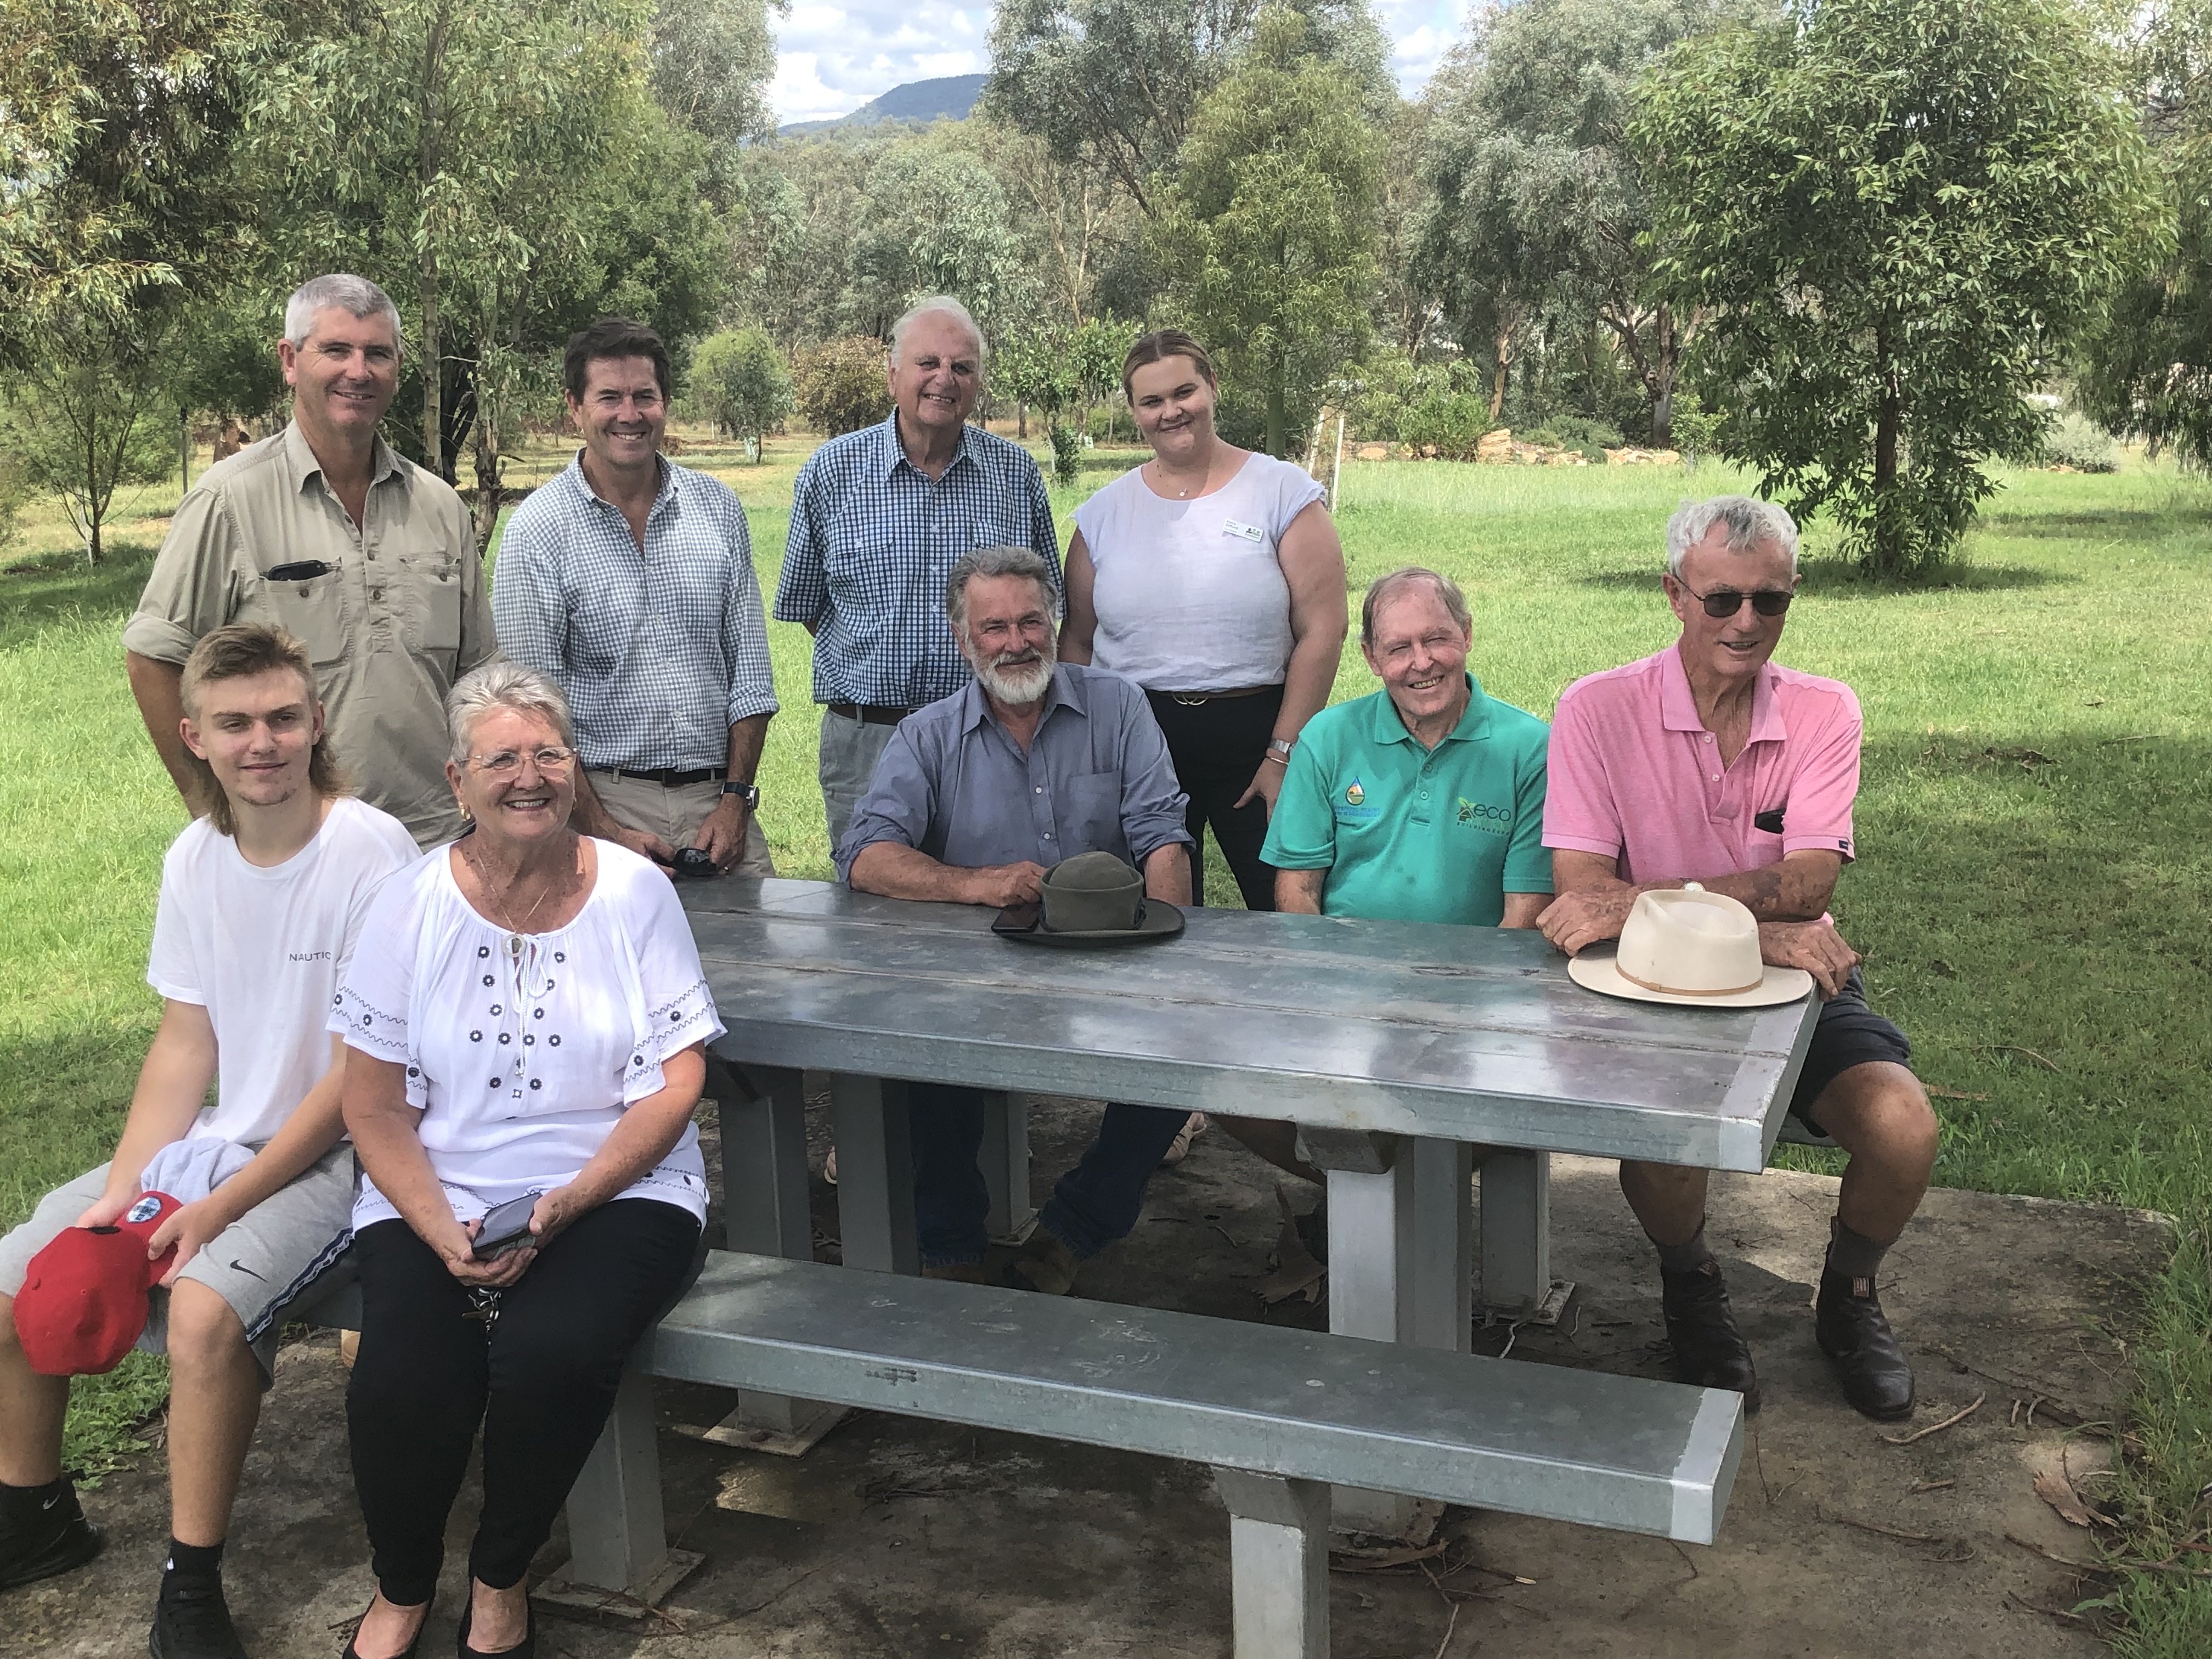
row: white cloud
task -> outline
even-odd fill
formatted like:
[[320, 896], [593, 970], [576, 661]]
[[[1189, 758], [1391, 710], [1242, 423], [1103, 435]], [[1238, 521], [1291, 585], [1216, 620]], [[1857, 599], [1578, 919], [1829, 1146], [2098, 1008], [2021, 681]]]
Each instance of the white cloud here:
[[[769, 95], [781, 123], [841, 117], [893, 87], [912, 81], [988, 70], [991, 6], [951, 4], [945, 1], [863, 0], [841, 5], [799, 0], [775, 27], [781, 58]], [[1376, 10], [1395, 46], [1390, 67], [1408, 96], [1418, 93], [1462, 30], [1466, 0], [1376, 0]]]

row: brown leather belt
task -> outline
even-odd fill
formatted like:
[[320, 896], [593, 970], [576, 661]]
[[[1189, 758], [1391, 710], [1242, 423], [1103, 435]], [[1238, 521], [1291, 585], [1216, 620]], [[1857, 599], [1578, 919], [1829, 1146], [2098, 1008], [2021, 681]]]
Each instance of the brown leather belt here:
[[1194, 692], [1150, 690], [1150, 695], [1167, 698], [1182, 706], [1197, 707], [1210, 702], [1248, 697], [1283, 689], [1279, 684], [1264, 684], [1217, 691]]
[[827, 705], [828, 711], [842, 718], [869, 725], [896, 726], [915, 710], [910, 708], [862, 705], [848, 702], [833, 702]]

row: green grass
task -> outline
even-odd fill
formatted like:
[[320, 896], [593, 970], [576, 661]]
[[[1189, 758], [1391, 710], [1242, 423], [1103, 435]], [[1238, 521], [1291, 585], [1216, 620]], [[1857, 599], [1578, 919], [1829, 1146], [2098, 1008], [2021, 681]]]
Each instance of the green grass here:
[[[2191, 1240], [2166, 1279], [2146, 1290], [2135, 1430], [2143, 1452], [2124, 1475], [2136, 1547], [2160, 1559], [2203, 1523], [2195, 1493], [2212, 1475], [2212, 1279], [2200, 1231], [2212, 1212], [2212, 1157], [2204, 1127], [2212, 1040], [2204, 988], [2212, 930], [2212, 860], [2204, 832], [2211, 762], [2212, 488], [2139, 465], [2112, 476], [2009, 473], [1944, 581], [1909, 591], [1859, 581], [1816, 526], [1808, 538], [1808, 577], [1780, 657], [1855, 685], [1868, 716], [1857, 863], [1844, 875], [1834, 908], [1846, 935], [1868, 953], [1870, 994], [1910, 1034], [1946, 1125], [1937, 1181], [1948, 1185], [2153, 1207], [2182, 1218]], [[69, 565], [66, 532], [33, 517], [30, 564], [0, 575], [0, 1210], [2, 1221], [106, 1153], [156, 1009], [142, 973], [161, 849], [184, 820], [123, 687], [118, 635], [161, 526], [143, 514], [118, 525], [116, 563], [97, 574]], [[1338, 514], [1355, 588], [1391, 567], [1426, 562], [1461, 579], [1477, 618], [1473, 666], [1490, 692], [1543, 714], [1571, 678], [1663, 647], [1675, 630], [1656, 588], [1662, 521], [1680, 500], [1740, 483], [1723, 470], [1488, 468], [1385, 462], [1346, 465]], [[763, 818], [780, 868], [797, 876], [830, 873], [813, 763], [817, 730], [804, 631], [777, 623], [770, 635], [780, 698], [763, 766]], [[2134, 1574], [2113, 1596], [2137, 1659], [2212, 1651], [2212, 1592], [2170, 1575]], [[793, 439], [745, 467], [731, 447], [693, 442], [682, 459], [724, 476], [748, 506], [763, 589], [774, 588], [795, 470], [812, 445]], [[1138, 457], [1094, 451], [1078, 488], [1054, 492], [1064, 533], [1074, 503]], [[1348, 651], [1336, 695], [1360, 696], [1375, 683]], [[548, 447], [518, 471], [541, 478], [563, 458]], [[1216, 857], [1212, 892], [1234, 894]]]

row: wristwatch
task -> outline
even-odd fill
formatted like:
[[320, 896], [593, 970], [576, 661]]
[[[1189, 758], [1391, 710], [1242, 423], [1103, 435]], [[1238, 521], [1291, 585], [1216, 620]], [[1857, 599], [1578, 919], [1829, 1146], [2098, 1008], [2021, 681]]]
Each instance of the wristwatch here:
[[760, 791], [755, 784], [726, 780], [720, 784], [720, 793], [724, 796], [736, 796], [741, 799], [750, 812], [757, 812], [760, 801]]
[[1285, 764], [1291, 757], [1295, 747], [1296, 739], [1271, 738], [1267, 745], [1268, 756]]

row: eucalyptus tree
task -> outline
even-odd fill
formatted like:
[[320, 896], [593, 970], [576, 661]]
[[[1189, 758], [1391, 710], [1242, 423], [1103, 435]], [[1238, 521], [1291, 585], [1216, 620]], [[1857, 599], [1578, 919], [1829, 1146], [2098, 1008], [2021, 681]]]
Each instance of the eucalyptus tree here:
[[2171, 218], [2169, 237], [2153, 247], [2115, 297], [2110, 314], [2091, 340], [2079, 387], [2080, 400], [2112, 430], [2147, 438], [2154, 447], [2169, 447], [2200, 467], [2212, 469], [2212, 0], [2167, 0], [2150, 13], [2137, 58], [2142, 107]]
[[1025, 313], [1032, 294], [1027, 251], [1012, 227], [1011, 206], [998, 177], [973, 153], [911, 141], [886, 151], [867, 174], [860, 222], [850, 247], [846, 312], [854, 332], [882, 337], [908, 304], [931, 293], [958, 296], [993, 338]]
[[[556, 8], [530, 0], [368, 0], [330, 15], [319, 38], [265, 73], [257, 123], [258, 152], [270, 174], [273, 231], [295, 271], [343, 263], [382, 280], [410, 319], [422, 458], [447, 478], [483, 409], [526, 377], [517, 360], [544, 353], [582, 314], [653, 301], [672, 287], [697, 305], [713, 287], [703, 273], [719, 253], [720, 234], [691, 186], [704, 165], [701, 141], [672, 131], [649, 90], [652, 0], [577, 0]], [[489, 463], [495, 511], [498, 448], [477, 434], [480, 476]], [[653, 319], [673, 335], [692, 323], [662, 307]]]
[[1656, 70], [1629, 129], [1652, 200], [1656, 294], [1681, 312], [1712, 308], [1704, 349], [1729, 398], [1722, 446], [1802, 519], [1828, 509], [1869, 574], [1902, 577], [1938, 564], [1995, 486], [1982, 464], [2034, 449], [2045, 420], [2026, 399], [2053, 370], [2075, 335], [2098, 315], [2157, 204], [2145, 143], [2124, 97], [2122, 64], [2089, 15], [2067, 0], [1812, 0], [1782, 27], [1733, 28], [1686, 40]]
[[1227, 395], [1255, 403], [1267, 452], [1279, 455], [1315, 405], [1324, 381], [1363, 351], [1371, 329], [1382, 143], [1362, 108], [1359, 84], [1349, 71], [1309, 50], [1305, 20], [1286, 7], [1270, 7], [1259, 19], [1253, 44], [1234, 72], [1206, 97], [1194, 116], [1152, 239], [1156, 255], [1170, 271], [1170, 306], [1223, 359]]
[[[1044, 140], [1056, 159], [1084, 161], [1115, 177], [1148, 219], [1161, 211], [1161, 188], [1196, 120], [1201, 104], [1253, 39], [1265, 0], [1001, 0], [991, 35], [992, 70], [982, 102], [988, 112]], [[1352, 95], [1371, 111], [1385, 109], [1394, 96], [1386, 72], [1389, 43], [1364, 0], [1295, 0], [1309, 27], [1308, 49], [1345, 67], [1353, 80]]]
[[1645, 187], [1625, 136], [1638, 76], [1674, 42], [1722, 24], [1778, 15], [1774, 0], [1527, 0], [1483, 15], [1440, 68], [1425, 96], [1433, 125], [1425, 172], [1433, 190], [1418, 260], [1429, 287], [1443, 297], [1465, 344], [1491, 348], [1493, 367], [1492, 419], [1497, 417], [1515, 344], [1540, 310], [1563, 308], [1596, 318], [1614, 340], [1646, 393], [1654, 444], [1669, 443], [1673, 400], [1685, 351], [1700, 320], [1650, 293], [1650, 210]]

